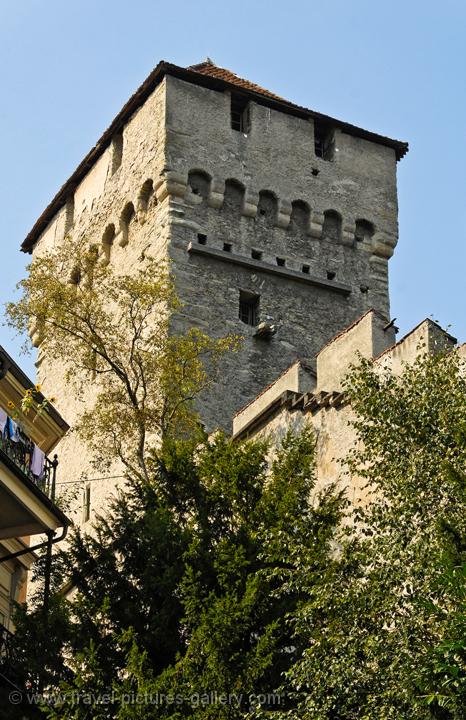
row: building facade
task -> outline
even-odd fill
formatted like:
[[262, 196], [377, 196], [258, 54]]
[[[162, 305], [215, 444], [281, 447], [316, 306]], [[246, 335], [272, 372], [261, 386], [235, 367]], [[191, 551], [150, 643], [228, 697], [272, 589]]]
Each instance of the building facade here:
[[[27, 414], [17, 415], [22, 399], [34, 386], [4, 349], [0, 347], [0, 685], [8, 680], [14, 648], [14, 609], [16, 604], [25, 600], [27, 575], [36, 557], [34, 550], [49, 543], [54, 543], [65, 536], [70, 521], [55, 502], [58, 464], [57, 456], [52, 456], [54, 449], [69, 428], [65, 421], [51, 405], [47, 404], [39, 414], [32, 410]], [[45, 398], [36, 393], [40, 404]]]
[[[142, 266], [147, 254], [168, 262], [184, 310], [172, 319], [172, 333], [195, 326], [216, 337], [232, 333], [245, 337], [240, 352], [225, 358], [218, 384], [199, 400], [199, 410], [208, 430], [220, 427], [230, 430], [232, 416], [297, 359], [308, 374], [315, 373], [315, 355], [336, 334], [371, 308], [389, 322], [388, 262], [398, 239], [396, 175], [396, 163], [407, 152], [407, 145], [298, 106], [208, 61], [186, 69], [161, 62], [137, 91], [39, 219], [22, 245], [36, 257], [69, 235], [85, 238], [98, 247], [102, 259], [123, 273]], [[40, 338], [32, 333], [39, 350], [38, 375], [46, 390], [58, 395], [60, 411], [73, 423], [82, 406], [69, 396], [62, 368], [40, 351]], [[61, 444], [68, 468], [75, 475], [83, 471], [83, 453], [73, 436]], [[99, 506], [115, 484], [111, 481], [95, 487], [95, 501]]]

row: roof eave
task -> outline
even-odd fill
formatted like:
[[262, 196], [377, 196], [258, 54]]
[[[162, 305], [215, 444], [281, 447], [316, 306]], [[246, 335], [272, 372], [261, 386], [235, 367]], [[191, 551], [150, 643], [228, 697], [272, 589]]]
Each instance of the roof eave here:
[[408, 143], [385, 137], [286, 101], [282, 101], [236, 85], [225, 80], [200, 73], [161, 60], [142, 84], [125, 104], [95, 145], [85, 157], [42, 213], [21, 245], [21, 251], [31, 253], [35, 244], [50, 222], [104, 151], [109, 146], [114, 135], [120, 131], [128, 120], [154, 90], [167, 74], [201, 86], [220, 91], [228, 90], [248, 96], [259, 104], [300, 117], [316, 119], [330, 123], [343, 131], [371, 141], [391, 147], [396, 153], [397, 160], [401, 159], [408, 150]]

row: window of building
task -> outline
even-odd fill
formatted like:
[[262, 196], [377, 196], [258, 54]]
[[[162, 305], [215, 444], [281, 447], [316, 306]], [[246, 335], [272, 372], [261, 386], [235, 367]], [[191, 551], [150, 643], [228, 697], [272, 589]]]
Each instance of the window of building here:
[[257, 260], [262, 260], [263, 255], [261, 251], [252, 249], [251, 254], [252, 259]]
[[259, 315], [259, 308], [260, 296], [256, 294], [246, 291], [240, 291], [239, 302], [239, 319], [244, 323], [253, 326], [258, 325]]
[[198, 243], [202, 245], [206, 245], [207, 241], [207, 235], [199, 233], [197, 236]]
[[232, 244], [230, 243], [225, 243], [227, 242], [223, 243], [223, 250], [226, 252], [231, 252], [232, 250]]
[[123, 137], [122, 133], [117, 133], [119, 134], [115, 135], [112, 141], [111, 169], [112, 176], [120, 166], [122, 162], [123, 150]]
[[341, 240], [342, 224], [342, 219], [340, 214], [334, 210], [328, 210], [324, 212], [324, 219], [322, 231], [322, 237], [325, 239], [338, 242]]
[[362, 219], [357, 219], [355, 226], [355, 238], [356, 242], [370, 241], [374, 233], [374, 227], [372, 223], [366, 220]]
[[91, 500], [91, 489], [89, 484], [84, 488], [83, 497], [83, 522], [87, 522], [90, 518]]
[[336, 273], [337, 272], [328, 270], [327, 273], [327, 279], [329, 280], [331, 280], [335, 279], [336, 275]]
[[235, 130], [247, 134], [250, 132], [250, 112], [248, 99], [242, 96], [238, 96], [232, 93], [231, 98], [231, 127]]
[[306, 274], [309, 274], [310, 272], [310, 266], [306, 264], [303, 264], [302, 267], [302, 272]]
[[276, 258], [277, 266], [284, 267], [286, 264], [285, 258], [279, 257]]
[[314, 124], [314, 135], [315, 155], [327, 161], [332, 161], [334, 158], [335, 148], [334, 129], [325, 124], [315, 121]]

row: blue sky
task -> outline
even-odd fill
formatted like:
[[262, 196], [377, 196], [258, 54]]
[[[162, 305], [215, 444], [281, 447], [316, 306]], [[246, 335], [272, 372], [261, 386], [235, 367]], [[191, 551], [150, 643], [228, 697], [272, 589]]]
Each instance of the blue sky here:
[[[466, 338], [464, 295], [466, 264], [466, 108], [465, 81], [466, 59], [466, 4], [462, 0], [424, 1], [308, 0], [228, 0], [177, 0], [176, 4], [153, 0], [80, 0], [76, 4], [55, 0], [0, 0], [0, 84], [2, 95], [0, 110], [0, 238], [3, 257], [0, 266], [2, 300], [12, 299], [15, 284], [24, 274], [28, 257], [19, 252], [20, 243], [46, 205], [132, 93], [161, 58], [185, 66], [210, 56], [215, 62], [295, 102], [368, 129], [410, 143], [410, 153], [398, 164], [400, 240], [390, 265], [392, 310], [402, 333], [430, 315], [464, 342]], [[34, 371], [32, 358], [19, 358], [19, 343], [6, 328], [0, 328], [0, 341], [31, 375]]]

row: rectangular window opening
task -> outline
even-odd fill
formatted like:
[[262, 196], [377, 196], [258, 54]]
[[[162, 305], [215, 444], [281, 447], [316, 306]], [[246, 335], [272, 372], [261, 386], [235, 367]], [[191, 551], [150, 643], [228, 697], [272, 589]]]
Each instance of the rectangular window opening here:
[[207, 239], [207, 235], [203, 234], [199, 234], [197, 235], [198, 243], [202, 245], [206, 245]]
[[87, 522], [90, 518], [91, 502], [91, 490], [90, 485], [87, 485], [84, 490], [83, 497], [83, 522]]
[[242, 96], [238, 96], [233, 94], [231, 96], [231, 127], [235, 130], [247, 134], [250, 132], [250, 112], [248, 99]]
[[261, 251], [252, 249], [251, 254], [252, 259], [257, 260], [262, 260], [263, 254]]
[[232, 244], [230, 243], [225, 243], [227, 242], [223, 243], [223, 250], [226, 252], [230, 252], [231, 254], [232, 248]]
[[276, 260], [277, 266], [284, 267], [286, 264], [285, 258], [277, 257]]
[[314, 125], [314, 133], [315, 155], [327, 161], [332, 161], [334, 158], [335, 146], [334, 133], [334, 129], [315, 120]]
[[245, 324], [253, 326], [257, 325], [259, 320], [259, 310], [260, 296], [256, 294], [246, 291], [240, 291], [239, 302], [239, 319]]
[[303, 264], [302, 267], [302, 272], [306, 274], [309, 274], [310, 270], [310, 266], [306, 264]]

